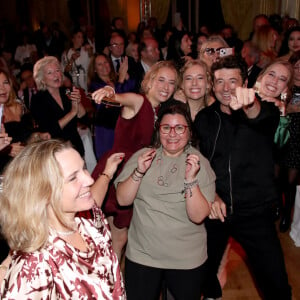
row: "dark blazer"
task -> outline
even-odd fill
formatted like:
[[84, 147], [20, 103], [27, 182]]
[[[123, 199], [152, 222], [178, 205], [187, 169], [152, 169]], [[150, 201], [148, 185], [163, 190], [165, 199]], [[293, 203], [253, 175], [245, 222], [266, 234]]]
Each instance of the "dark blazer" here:
[[73, 145], [78, 152], [83, 156], [84, 154], [84, 149], [82, 141], [79, 134], [77, 130], [77, 117], [75, 117], [63, 128], [61, 128], [58, 121], [71, 111], [71, 102], [68, 98], [65, 93], [65, 89], [60, 88], [60, 94], [62, 101], [64, 109], [59, 106], [48, 91], [40, 91], [32, 97], [30, 109], [33, 116], [37, 123], [41, 132], [49, 132], [52, 138], [59, 138], [65, 140], [69, 140]]
[[250, 71], [250, 73], [248, 75], [248, 82], [247, 86], [248, 88], [252, 88], [254, 86], [258, 76], [262, 69], [255, 64]]

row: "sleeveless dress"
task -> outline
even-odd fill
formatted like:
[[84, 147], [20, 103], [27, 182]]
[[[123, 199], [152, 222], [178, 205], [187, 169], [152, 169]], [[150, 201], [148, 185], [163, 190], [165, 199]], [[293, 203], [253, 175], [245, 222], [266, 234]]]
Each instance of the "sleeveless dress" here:
[[[124, 165], [132, 155], [133, 153], [142, 148], [150, 145], [152, 136], [154, 129], [154, 124], [155, 118], [153, 109], [151, 104], [144, 95], [144, 100], [140, 110], [132, 119], [125, 119], [120, 115], [116, 124], [114, 144], [111, 150], [105, 153], [100, 159], [91, 176], [96, 180], [103, 171], [104, 170], [107, 158], [112, 154], [118, 152], [125, 152], [125, 157], [115, 175], [116, 176], [120, 173]], [[119, 228], [129, 227], [132, 215], [132, 205], [130, 206], [122, 207], [118, 205], [116, 197], [116, 191], [113, 184], [111, 183], [105, 200], [102, 208], [106, 216], [114, 216], [114, 225]]]

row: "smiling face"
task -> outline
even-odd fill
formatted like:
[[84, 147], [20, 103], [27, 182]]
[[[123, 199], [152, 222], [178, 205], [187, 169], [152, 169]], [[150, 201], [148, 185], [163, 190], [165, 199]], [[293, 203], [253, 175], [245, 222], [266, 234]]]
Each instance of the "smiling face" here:
[[300, 31], [295, 31], [291, 33], [288, 40], [288, 48], [291, 50], [289, 51], [295, 52], [299, 50], [300, 50]]
[[183, 75], [182, 89], [183, 89], [185, 96], [189, 99], [193, 100], [197, 100], [205, 96], [206, 91], [209, 87], [208, 85], [206, 73], [204, 69], [199, 65], [193, 65], [187, 69], [186, 70]]
[[191, 48], [192, 42], [189, 36], [187, 35], [189, 34], [186, 34], [182, 37], [181, 42], [181, 50], [183, 51], [184, 55], [188, 55], [191, 51]]
[[105, 56], [101, 55], [98, 55], [95, 60], [95, 70], [97, 74], [100, 78], [107, 77], [108, 77], [111, 71], [110, 65], [108, 61]]
[[78, 32], [74, 34], [72, 39], [73, 45], [75, 49], [82, 47], [83, 43], [84, 43], [84, 39], [83, 34], [82, 32]]
[[148, 83], [148, 87], [149, 89], [147, 93], [147, 96], [153, 107], [157, 106], [161, 103], [166, 101], [167, 100], [171, 97], [175, 90], [176, 82], [176, 74], [174, 70], [170, 68], [166, 67], [161, 67], [155, 77]]
[[90, 187], [94, 181], [86, 169], [84, 169], [84, 162], [77, 151], [71, 148], [65, 149], [55, 155], [58, 162], [61, 168], [63, 175], [63, 181], [64, 179], [62, 198], [61, 197], [62, 205], [62, 210], [64, 214], [72, 219], [77, 212], [84, 211], [88, 210], [92, 208], [94, 204], [94, 200], [92, 196], [90, 191]]
[[259, 93], [264, 96], [267, 97], [278, 98], [281, 93], [286, 91], [287, 90], [287, 86], [291, 75], [288, 69], [283, 65], [279, 63], [275, 63], [268, 67], [267, 69], [262, 76], [259, 77], [260, 85], [259, 89]]
[[[205, 48], [200, 54], [200, 59], [204, 61], [207, 65], [210, 68], [212, 64], [218, 60], [220, 56], [219, 48], [224, 48], [224, 45], [219, 41], [209, 41], [208, 43], [207, 41]], [[211, 51], [207, 51], [211, 49], [214, 49]]]
[[[168, 134], [165, 134], [160, 131], [159, 134], [161, 144], [164, 152], [167, 156], [171, 156], [175, 157], [180, 155], [184, 150], [190, 139], [190, 131], [188, 127], [187, 127], [184, 133], [180, 134], [176, 133], [174, 128], [172, 128]], [[168, 125], [171, 127], [173, 127], [177, 125], [181, 125], [188, 126], [187, 122], [184, 116], [180, 114], [166, 114], [162, 119], [160, 125]]]
[[0, 103], [3, 104], [7, 102], [8, 101], [11, 89], [11, 87], [10, 83], [8, 79], [4, 73], [0, 73]]
[[50, 63], [44, 67], [43, 78], [43, 80], [48, 90], [49, 89], [56, 89], [60, 87], [62, 83], [62, 74], [60, 66], [58, 63]]
[[231, 100], [231, 96], [236, 94], [236, 88], [239, 87], [243, 86], [243, 82], [241, 74], [241, 71], [238, 69], [229, 69], [223, 68], [225, 69], [220, 69], [215, 71], [214, 75], [214, 79], [213, 90], [217, 99], [221, 104], [221, 110], [226, 113], [231, 113], [230, 111], [229, 104]]

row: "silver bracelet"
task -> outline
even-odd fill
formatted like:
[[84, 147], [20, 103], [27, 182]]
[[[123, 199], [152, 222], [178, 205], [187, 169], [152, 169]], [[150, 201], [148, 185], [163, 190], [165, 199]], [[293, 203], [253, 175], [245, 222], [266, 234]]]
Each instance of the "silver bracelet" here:
[[198, 185], [198, 179], [195, 179], [195, 180], [191, 182], [186, 182], [185, 180], [184, 185], [184, 190], [185, 198], [187, 197], [187, 193], [189, 193], [189, 197], [192, 197], [192, 190], [191, 190], [193, 187]]

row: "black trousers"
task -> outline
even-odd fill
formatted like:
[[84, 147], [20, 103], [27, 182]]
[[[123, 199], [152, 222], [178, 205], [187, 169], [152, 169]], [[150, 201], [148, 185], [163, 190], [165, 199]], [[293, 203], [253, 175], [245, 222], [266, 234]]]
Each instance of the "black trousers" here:
[[202, 292], [206, 276], [206, 263], [194, 269], [185, 270], [171, 269], [163, 269], [146, 266], [135, 263], [126, 258], [125, 263], [125, 286], [128, 300], [158, 300], [162, 287], [163, 281], [176, 300], [199, 300]]
[[242, 246], [246, 253], [257, 284], [264, 299], [272, 300], [277, 299], [283, 299], [287, 300], [291, 299], [291, 289], [289, 285], [281, 246], [271, 214], [268, 213], [260, 216], [242, 217], [231, 216], [223, 223], [218, 220], [211, 220], [207, 219], [205, 223], [207, 231], [208, 251], [208, 275], [204, 293], [205, 297], [217, 298], [222, 296], [222, 291], [217, 276], [217, 272], [229, 238], [232, 237]]

